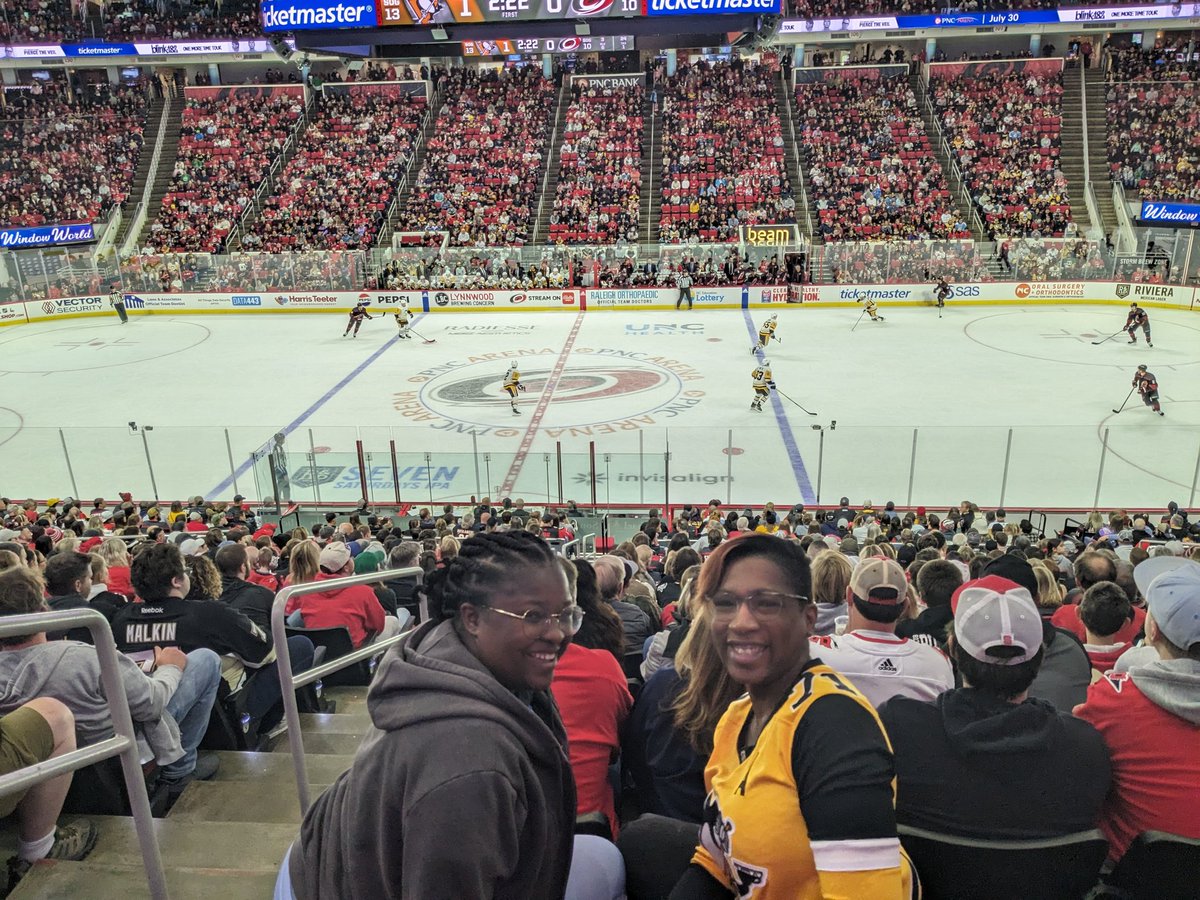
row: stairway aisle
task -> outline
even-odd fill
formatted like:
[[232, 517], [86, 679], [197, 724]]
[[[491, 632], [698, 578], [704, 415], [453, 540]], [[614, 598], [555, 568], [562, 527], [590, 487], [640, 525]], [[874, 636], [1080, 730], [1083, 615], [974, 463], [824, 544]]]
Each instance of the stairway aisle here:
[[[285, 736], [270, 753], [222, 752], [220, 770], [212, 781], [191, 783], [166, 817], [155, 821], [171, 900], [263, 900], [270, 897], [284, 853], [297, 836], [300, 817], [292, 764]], [[142, 900], [149, 895], [132, 817], [92, 817], [101, 831], [94, 851], [82, 862], [45, 862], [35, 865], [10, 896], [12, 900], [78, 897], [90, 900]], [[301, 715], [309, 782], [316, 796], [350, 766], [359, 743], [370, 726], [365, 687], [333, 687], [325, 689], [325, 697], [338, 702], [335, 714]]]
[[1092, 184], [1101, 216], [1104, 234], [1111, 234], [1118, 228], [1118, 222], [1113, 200], [1107, 153], [1107, 117], [1106, 88], [1103, 72], [1099, 65], [1094, 65], [1085, 72], [1086, 83], [1085, 87], [1088, 112], [1087, 130], [1089, 142], [1089, 160]]
[[169, 98], [169, 110], [166, 123], [166, 132], [157, 170], [151, 174], [153, 186], [146, 218], [138, 237], [136, 244], [140, 247], [144, 246], [151, 226], [158, 216], [163, 199], [169, 188], [174, 170], [182, 129], [182, 116], [184, 108], [184, 99], [180, 96]]
[[155, 146], [162, 122], [163, 109], [167, 101], [161, 98], [153, 98], [148, 102], [142, 145], [132, 183], [125, 200], [121, 207], [122, 219], [114, 245], [118, 249], [122, 244], [132, 223], [136, 208], [142, 197], [146, 183], [151, 175], [151, 163]]
[[1082, 91], [1079, 68], [1065, 70], [1063, 74], [1062, 123], [1061, 139], [1062, 147], [1059, 166], [1067, 180], [1072, 219], [1077, 223], [1082, 233], [1088, 232], [1089, 228], [1098, 227], [1099, 223], [1092, 222], [1086, 206], [1086, 179], [1083, 140], [1084, 127], [1082, 105]]
[[553, 210], [553, 202], [556, 195], [561, 165], [561, 156], [560, 149], [564, 136], [565, 116], [571, 102], [570, 80], [565, 78], [563, 84], [560, 88], [545, 157], [542, 164], [548, 172], [539, 185], [537, 194], [531, 200], [534, 224], [530, 243], [534, 245], [548, 242], [549, 220]]
[[642, 170], [643, 177], [642, 190], [647, 193], [648, 201], [642, 203], [642, 214], [646, 219], [640, 230], [644, 241], [651, 244], [657, 244], [660, 240], [662, 169], [662, 120], [659, 103], [652, 103], [648, 97], [645, 103], [643, 141]]
[[956, 213], [970, 224], [972, 237], [976, 241], [982, 242], [991, 239], [976, 227], [971, 208], [966, 205], [961, 194], [954, 186], [958, 181], [958, 165], [943, 148], [942, 140], [944, 137], [940, 125], [931, 114], [932, 106], [926, 103], [927, 93], [918, 73], [911, 73], [909, 77], [909, 85], [918, 101], [918, 106], [933, 153], [941, 166], [951, 193], [951, 197]]
[[793, 197], [796, 202], [796, 220], [802, 231], [806, 231], [804, 216], [801, 207], [804, 197], [808, 196], [799, 161], [799, 151], [795, 137], [793, 99], [789, 86], [784, 83], [782, 76], [775, 84], [775, 94], [784, 142], [785, 166], [792, 187]]

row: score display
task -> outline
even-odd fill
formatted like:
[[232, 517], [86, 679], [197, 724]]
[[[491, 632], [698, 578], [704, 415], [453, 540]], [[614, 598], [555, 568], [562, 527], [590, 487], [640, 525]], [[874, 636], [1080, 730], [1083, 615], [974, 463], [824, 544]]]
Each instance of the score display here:
[[263, 30], [267, 33], [403, 26], [440, 26], [528, 21], [581, 20], [604, 18], [779, 13], [781, 0], [261, 0]]
[[642, 12], [642, 0], [376, 0], [379, 26], [404, 25], [445, 25], [475, 23], [491, 23], [508, 21], [559, 20], [603, 17], [640, 16]]
[[569, 36], [557, 38], [536, 38], [469, 40], [462, 42], [463, 57], [480, 57], [507, 56], [517, 54], [570, 54], [574, 53], [631, 51], [635, 49], [635, 38], [631, 35], [594, 35], [590, 36]]

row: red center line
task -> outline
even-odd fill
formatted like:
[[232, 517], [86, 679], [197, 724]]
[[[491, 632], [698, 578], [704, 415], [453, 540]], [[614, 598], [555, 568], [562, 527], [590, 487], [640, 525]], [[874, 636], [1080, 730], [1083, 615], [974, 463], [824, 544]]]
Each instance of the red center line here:
[[564, 346], [556, 361], [553, 369], [546, 381], [538, 402], [499, 492], [501, 497], [506, 496], [511, 493], [549, 404], [553, 393], [562, 374], [565, 364], [582, 324], [584, 313], [580, 310], [565, 341]]

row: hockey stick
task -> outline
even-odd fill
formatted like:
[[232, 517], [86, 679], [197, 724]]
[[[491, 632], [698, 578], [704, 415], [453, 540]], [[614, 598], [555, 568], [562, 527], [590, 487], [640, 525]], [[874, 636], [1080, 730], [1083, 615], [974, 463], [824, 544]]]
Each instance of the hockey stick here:
[[416, 329], [409, 328], [409, 331], [422, 339], [425, 344], [429, 344], [436, 343], [436, 339], [427, 339], [419, 333], [414, 330]]
[[1116, 414], [1120, 414], [1123, 410], [1136, 389], [1135, 385], [1127, 396], [1119, 409], [1113, 409], [1112, 412]]
[[861, 321], [862, 317], [867, 312], [865, 308], [860, 312], [860, 316], [859, 316], [851, 330], [853, 332]]
[[810, 416], [815, 416], [819, 414], [809, 411], [786, 394], [777, 388], [776, 391], [787, 400]]
[[1104, 343], [1114, 338], [1118, 335], [1124, 333], [1124, 329], [1121, 330], [1099, 341], [1093, 341], [1091, 345], [1099, 345]]

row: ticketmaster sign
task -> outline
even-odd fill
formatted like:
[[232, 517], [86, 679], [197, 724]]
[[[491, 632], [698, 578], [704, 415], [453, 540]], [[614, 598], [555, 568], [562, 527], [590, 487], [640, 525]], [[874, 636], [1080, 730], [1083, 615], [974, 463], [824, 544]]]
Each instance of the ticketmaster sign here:
[[1159, 223], [1184, 227], [1195, 227], [1200, 225], [1200, 204], [1147, 201], [1143, 201], [1140, 216], [1140, 221], [1152, 223]]

